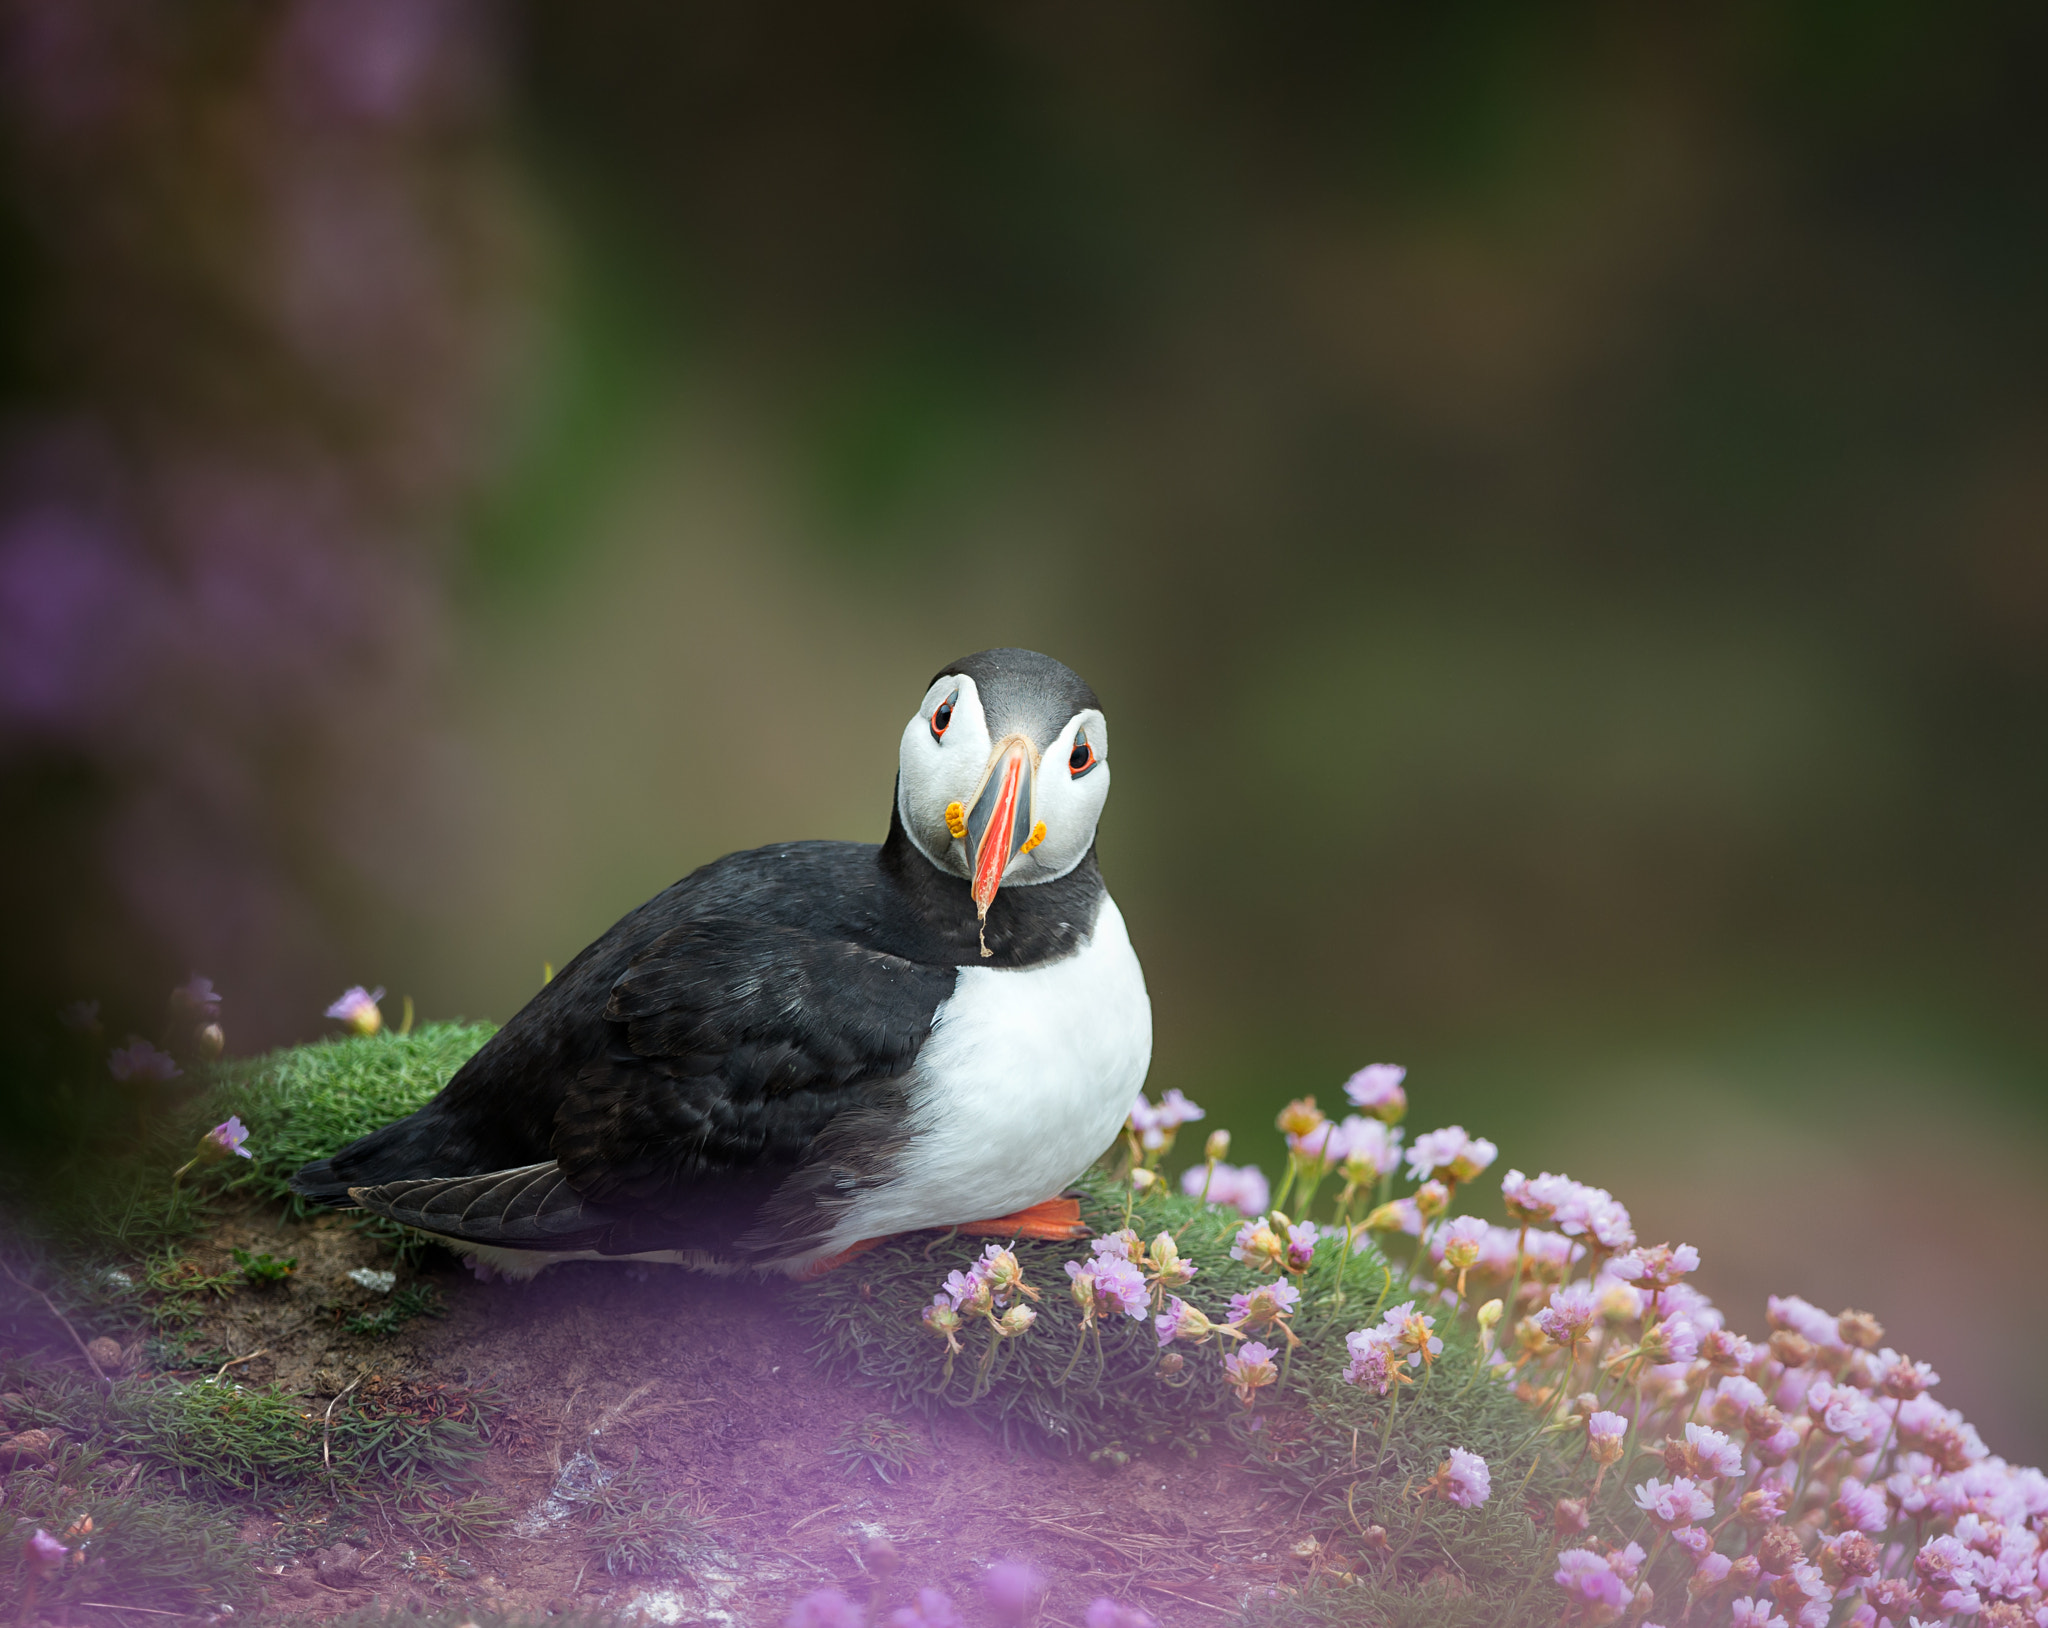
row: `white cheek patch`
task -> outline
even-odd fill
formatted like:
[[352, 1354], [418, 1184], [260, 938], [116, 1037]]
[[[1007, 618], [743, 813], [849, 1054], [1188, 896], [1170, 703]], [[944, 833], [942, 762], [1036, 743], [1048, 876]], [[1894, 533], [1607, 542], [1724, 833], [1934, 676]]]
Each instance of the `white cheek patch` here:
[[[988, 761], [991, 749], [983, 707], [974, 680], [963, 675], [945, 675], [933, 684], [916, 714], [906, 723], [899, 747], [898, 814], [913, 843], [935, 867], [950, 874], [967, 875], [964, 846], [947, 829], [946, 809], [955, 802], [968, 806]], [[931, 721], [934, 710], [957, 690], [952, 715], [942, 737], [934, 737]]]

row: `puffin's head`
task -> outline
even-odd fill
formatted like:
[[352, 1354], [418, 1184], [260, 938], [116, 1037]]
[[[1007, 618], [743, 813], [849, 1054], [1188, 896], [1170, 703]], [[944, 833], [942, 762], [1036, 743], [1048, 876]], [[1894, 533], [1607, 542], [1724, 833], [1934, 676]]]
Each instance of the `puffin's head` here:
[[917, 848], [941, 871], [969, 880], [974, 903], [984, 919], [1000, 885], [1025, 886], [1051, 881], [1071, 871], [1089, 852], [1110, 784], [1106, 722], [1093, 691], [1076, 673], [1049, 657], [1023, 649], [994, 649], [953, 662], [934, 679], [902, 735], [897, 796], [899, 820]]

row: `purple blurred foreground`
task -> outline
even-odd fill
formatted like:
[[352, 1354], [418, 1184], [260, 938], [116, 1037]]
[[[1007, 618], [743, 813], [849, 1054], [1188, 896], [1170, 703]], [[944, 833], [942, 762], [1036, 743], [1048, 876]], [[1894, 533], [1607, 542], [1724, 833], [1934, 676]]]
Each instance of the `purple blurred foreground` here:
[[444, 647], [443, 573], [456, 515], [488, 460], [494, 377], [519, 351], [523, 215], [488, 131], [498, 104], [493, 13], [459, 0], [310, 0], [269, 8], [188, 12], [111, 0], [10, 0], [0, 11], [7, 129], [38, 275], [35, 372], [61, 382], [40, 412], [7, 424], [0, 445], [0, 770], [80, 786], [51, 834], [61, 863], [17, 887], [99, 887], [98, 897], [31, 897], [14, 919], [60, 924], [52, 973], [103, 983], [110, 969], [206, 968], [237, 994], [238, 1046], [263, 1041], [249, 1020], [302, 1008], [341, 977], [322, 932], [349, 898], [377, 887], [377, 829], [435, 748], [425, 701]]

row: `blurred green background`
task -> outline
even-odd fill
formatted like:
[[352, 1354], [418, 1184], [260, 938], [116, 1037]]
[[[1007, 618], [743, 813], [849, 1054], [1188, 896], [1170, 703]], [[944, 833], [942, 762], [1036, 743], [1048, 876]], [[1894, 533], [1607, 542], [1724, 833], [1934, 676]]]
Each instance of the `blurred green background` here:
[[716, 854], [785, 838], [881, 836], [901, 723], [945, 660], [994, 643], [1043, 648], [1091, 679], [1111, 717], [1116, 783], [1100, 846], [1156, 1002], [1155, 1088], [1181, 1085], [1272, 1168], [1276, 1106], [1375, 1059], [1407, 1063], [1419, 1128], [1451, 1120], [1624, 1197], [1645, 1236], [1699, 1243], [1708, 1287], [1752, 1331], [1768, 1291], [1873, 1309], [2011, 1457], [2048, 1458], [2036, 1265], [2048, 1243], [2048, 769], [2048, 108], [2037, 88], [2048, 17], [2022, 6], [1348, 7], [539, 4], [9, 4], [0, 366], [9, 447], [0, 540], [0, 820], [18, 1134], [29, 1135], [48, 1013], [90, 995], [122, 1033], [191, 970], [219, 982], [236, 1051], [312, 1035], [342, 983], [385, 984], [429, 1014], [499, 1017], [626, 908]]

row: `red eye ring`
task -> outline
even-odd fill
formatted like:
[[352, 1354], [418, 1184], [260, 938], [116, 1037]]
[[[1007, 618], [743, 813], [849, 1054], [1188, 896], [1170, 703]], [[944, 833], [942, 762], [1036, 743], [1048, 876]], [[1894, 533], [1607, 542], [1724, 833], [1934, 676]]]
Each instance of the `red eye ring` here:
[[1099, 760], [1095, 756], [1092, 745], [1083, 733], [1077, 736], [1069, 760], [1070, 775], [1074, 778], [1079, 778], [1093, 768]]
[[930, 720], [930, 728], [935, 741], [941, 740], [950, 724], [959, 693], [956, 688], [934, 711]]

